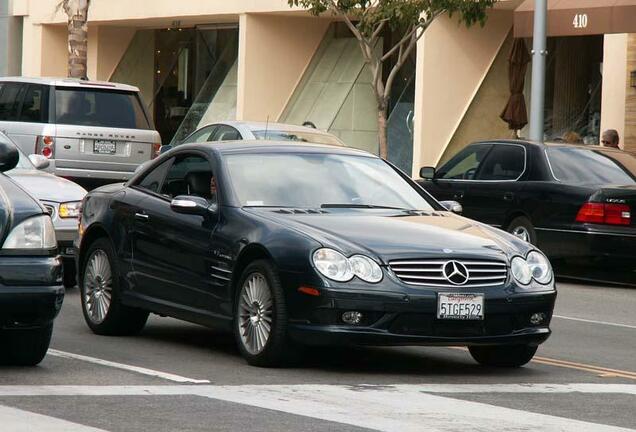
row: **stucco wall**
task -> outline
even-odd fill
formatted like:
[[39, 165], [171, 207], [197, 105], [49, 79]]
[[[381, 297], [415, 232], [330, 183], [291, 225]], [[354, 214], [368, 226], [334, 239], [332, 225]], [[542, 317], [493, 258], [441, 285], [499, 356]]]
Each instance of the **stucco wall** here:
[[[625, 86], [626, 90], [625, 107], [625, 127], [623, 141], [624, 150], [635, 151], [636, 153], [636, 88], [630, 87], [630, 79], [627, 77]], [[629, 77], [630, 72], [636, 70], [636, 34], [629, 34], [627, 44], [627, 62], [626, 75]]]

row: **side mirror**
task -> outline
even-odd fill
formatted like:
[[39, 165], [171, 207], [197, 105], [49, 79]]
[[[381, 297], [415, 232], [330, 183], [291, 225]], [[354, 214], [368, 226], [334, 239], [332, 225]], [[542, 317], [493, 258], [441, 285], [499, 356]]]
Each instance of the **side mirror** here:
[[5, 172], [10, 170], [16, 167], [19, 161], [19, 153], [16, 147], [11, 143], [4, 141], [0, 141], [0, 172]]
[[446, 210], [456, 214], [461, 215], [463, 212], [463, 208], [461, 204], [455, 201], [441, 201], [440, 203]]
[[182, 195], [176, 197], [172, 200], [170, 205], [172, 210], [177, 213], [204, 216], [211, 213], [215, 213], [217, 209], [215, 204], [210, 204], [205, 198], [194, 196]]
[[165, 153], [173, 148], [173, 146], [169, 144], [165, 144], [167, 145], [162, 145], [160, 148], [159, 154], [161, 154]]
[[37, 170], [42, 170], [48, 168], [50, 164], [50, 161], [45, 156], [36, 154], [31, 154], [30, 153], [29, 158], [31, 162]]
[[427, 180], [433, 180], [435, 177], [435, 168], [433, 167], [422, 167], [420, 170], [419, 174], [420, 178]]

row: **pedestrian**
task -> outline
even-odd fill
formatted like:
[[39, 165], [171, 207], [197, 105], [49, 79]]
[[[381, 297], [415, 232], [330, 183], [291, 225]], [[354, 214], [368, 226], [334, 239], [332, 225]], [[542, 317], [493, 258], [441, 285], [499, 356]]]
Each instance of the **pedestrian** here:
[[606, 147], [610, 147], [619, 149], [619, 135], [617, 131], [613, 129], [609, 129], [604, 131], [601, 138], [601, 142], [602, 146]]

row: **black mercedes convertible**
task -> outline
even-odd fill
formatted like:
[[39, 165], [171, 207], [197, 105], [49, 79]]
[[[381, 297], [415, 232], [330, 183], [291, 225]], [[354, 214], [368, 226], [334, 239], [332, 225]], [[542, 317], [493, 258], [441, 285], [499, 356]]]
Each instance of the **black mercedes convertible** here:
[[143, 328], [150, 312], [232, 331], [241, 353], [251, 365], [271, 366], [283, 363], [298, 345], [419, 345], [468, 346], [473, 357], [481, 364], [516, 367], [528, 362], [548, 336], [556, 294], [551, 264], [535, 247], [505, 232], [451, 213], [453, 203], [440, 203], [392, 165], [363, 151], [320, 145], [261, 141], [226, 144], [195, 144], [179, 146], [146, 165], [128, 183], [105, 186], [89, 193], [83, 202], [77, 255], [83, 312], [88, 325], [96, 334], [115, 335], [135, 334]]

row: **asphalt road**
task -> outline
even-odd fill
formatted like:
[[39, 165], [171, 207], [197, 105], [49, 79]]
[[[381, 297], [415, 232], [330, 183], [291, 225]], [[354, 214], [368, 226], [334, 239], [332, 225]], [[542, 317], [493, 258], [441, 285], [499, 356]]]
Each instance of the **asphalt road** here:
[[152, 317], [141, 335], [125, 338], [93, 336], [83, 321], [77, 290], [68, 291], [61, 316], [57, 319], [50, 353], [37, 368], [0, 367], [0, 432], [8, 431], [237, 431], [356, 431], [360, 430], [407, 431], [615, 431], [636, 429], [636, 290], [560, 283], [552, 337], [541, 347], [534, 361], [520, 370], [503, 370], [478, 366], [465, 350], [454, 348], [363, 348], [311, 350], [297, 367], [286, 369], [261, 369], [248, 366], [239, 355], [230, 336], [168, 318]]

